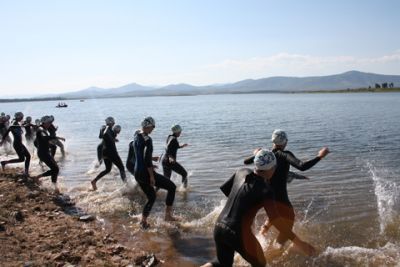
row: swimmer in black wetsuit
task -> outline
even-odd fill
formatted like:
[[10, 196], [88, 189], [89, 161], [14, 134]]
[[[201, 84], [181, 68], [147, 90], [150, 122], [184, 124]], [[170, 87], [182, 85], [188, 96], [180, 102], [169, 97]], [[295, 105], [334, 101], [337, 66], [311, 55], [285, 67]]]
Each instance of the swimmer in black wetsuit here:
[[300, 251], [306, 255], [312, 255], [316, 252], [312, 246], [301, 240], [293, 233], [291, 229], [280, 216], [276, 207], [272, 189], [269, 184], [271, 178], [274, 172], [276, 164], [276, 160], [274, 154], [267, 150], [259, 150], [254, 159], [255, 167], [254, 171], [247, 169], [240, 169], [226, 182], [221, 187], [222, 192], [228, 197], [227, 201], [217, 220], [214, 230], [214, 237], [216, 248], [217, 260], [211, 263], [207, 263], [202, 267], [217, 266], [222, 266], [227, 267], [233, 265], [234, 253], [236, 251], [247, 261], [253, 266], [265, 267], [266, 261], [262, 248], [251, 229], [255, 217], [260, 208], [264, 208], [270, 220], [274, 226], [289, 237]]
[[[292, 152], [284, 150], [288, 142], [287, 134], [281, 130], [275, 130], [272, 135], [273, 151], [277, 159], [277, 168], [271, 180], [271, 185], [275, 193], [275, 198], [277, 202], [278, 208], [281, 215], [287, 222], [291, 229], [293, 228], [295, 216], [294, 210], [288, 196], [287, 187], [288, 176], [290, 165], [301, 171], [306, 171], [312, 167], [329, 153], [329, 148], [323, 148], [319, 151], [317, 156], [311, 160], [304, 162], [296, 158]], [[284, 233], [280, 233], [276, 240], [282, 247], [288, 239], [287, 235]], [[271, 224], [266, 222], [262, 231], [265, 234]], [[247, 164], [251, 162], [251, 158], [244, 160]]]
[[113, 117], [107, 117], [105, 120], [105, 125], [102, 125], [100, 129], [99, 135], [99, 139], [101, 139], [102, 140], [98, 146], [97, 147], [97, 156], [99, 165], [102, 163], [103, 159], [103, 136], [106, 131], [107, 127], [111, 128], [115, 125], [115, 121]]
[[13, 144], [13, 146], [18, 156], [18, 159], [14, 159], [6, 161], [1, 161], [1, 165], [3, 170], [4, 170], [6, 165], [12, 163], [26, 162], [25, 163], [25, 169], [24, 174], [25, 176], [29, 176], [29, 168], [31, 156], [28, 150], [24, 145], [22, 142], [22, 127], [20, 124], [24, 116], [22, 112], [16, 112], [15, 115], [14, 121], [12, 124], [4, 134], [2, 137], [2, 141], [0, 143], [1, 146], [8, 136], [8, 135], [10, 131], [13, 135], [14, 139]]
[[37, 154], [40, 161], [44, 162], [44, 163], [51, 169], [33, 178], [37, 183], [41, 177], [51, 176], [51, 180], [55, 190], [56, 195], [60, 193], [57, 185], [57, 181], [59, 172], [59, 168], [56, 162], [50, 152], [50, 142], [56, 139], [65, 140], [61, 137], [50, 136], [47, 130], [49, 129], [52, 123], [53, 119], [51, 116], [45, 116], [41, 118], [41, 124], [38, 128], [36, 132], [36, 138], [34, 142], [38, 150]]
[[[0, 136], [4, 136], [7, 131], [9, 127], [10, 116], [9, 115], [5, 115], [5, 113], [1, 113], [0, 120]], [[12, 141], [10, 137], [7, 135], [5, 139], [2, 139], [3, 143], [11, 144]]]
[[108, 126], [103, 134], [103, 148], [102, 155], [106, 168], [106, 169], [98, 174], [96, 178], [91, 181], [92, 186], [94, 191], [98, 189], [96, 185], [97, 181], [110, 172], [112, 168], [112, 164], [114, 164], [118, 167], [122, 181], [125, 182], [126, 180], [126, 175], [124, 167], [121, 159], [119, 155], [115, 144], [117, 135], [120, 133], [121, 129], [120, 125], [116, 125], [112, 128]]
[[34, 139], [34, 133], [36, 130], [36, 125], [32, 124], [32, 118], [29, 116], [27, 116], [25, 122], [24, 121], [23, 126], [25, 130], [25, 138], [27, 142], [32, 143]]
[[131, 141], [131, 146], [133, 145], [134, 156], [129, 157], [135, 160], [134, 164], [128, 162], [129, 168], [127, 169], [133, 169], [135, 179], [143, 191], [147, 195], [148, 200], [143, 209], [141, 222], [140, 223], [141, 227], [145, 229], [149, 227], [147, 220], [156, 198], [156, 192], [154, 187], [156, 187], [167, 190], [165, 218], [166, 221], [173, 221], [177, 219], [172, 214], [172, 206], [174, 201], [176, 188], [175, 184], [167, 178], [162, 175], [155, 172], [152, 160], [158, 160], [158, 157], [152, 157], [153, 149], [152, 138], [149, 135], [155, 127], [155, 120], [151, 117], [145, 117], [141, 123], [142, 129], [136, 132], [134, 137], [133, 144]]
[[177, 139], [181, 136], [182, 129], [180, 125], [173, 125], [171, 128], [173, 134], [168, 136], [166, 143], [166, 150], [164, 155], [162, 159], [163, 173], [166, 178], [170, 179], [172, 171], [174, 171], [182, 176], [182, 182], [184, 187], [186, 188], [188, 183], [187, 178], [187, 172], [177, 161], [177, 150], [185, 147], [189, 145], [187, 144], [180, 145]]
[[65, 156], [64, 146], [62, 142], [59, 140], [64, 140], [65, 142], [65, 138], [57, 138], [57, 136], [56, 132], [58, 129], [58, 127], [53, 124], [54, 120], [54, 117], [52, 116], [49, 117], [52, 119], [52, 123], [48, 129], [48, 133], [49, 132], [51, 137], [54, 137], [54, 139], [52, 140], [50, 145], [51, 155], [54, 157], [56, 153], [57, 147], [57, 146], [60, 147], [61, 152], [63, 157]]

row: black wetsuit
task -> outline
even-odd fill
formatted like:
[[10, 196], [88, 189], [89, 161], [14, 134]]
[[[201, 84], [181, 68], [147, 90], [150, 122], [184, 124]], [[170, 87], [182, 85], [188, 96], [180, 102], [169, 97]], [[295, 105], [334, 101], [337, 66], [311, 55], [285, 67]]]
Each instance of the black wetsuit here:
[[[289, 151], [284, 151], [277, 149], [273, 149], [273, 153], [274, 153], [277, 160], [277, 166], [273, 176], [271, 179], [271, 185], [274, 190], [275, 196], [277, 203], [279, 211], [282, 217], [286, 219], [289, 226], [292, 229], [294, 223], [295, 215], [293, 207], [289, 199], [287, 190], [288, 172], [289, 174], [290, 165], [301, 171], [305, 171], [313, 167], [316, 163], [320, 161], [320, 157], [315, 157], [314, 159], [304, 162], [295, 157], [293, 153]], [[285, 243], [288, 239], [288, 238], [284, 233], [280, 233], [277, 239], [277, 241], [281, 244]], [[253, 163], [254, 156], [245, 160], [245, 164]]]
[[266, 183], [262, 177], [256, 175], [252, 170], [243, 168], [239, 170], [227, 181], [221, 186], [221, 190], [228, 198], [226, 203], [217, 220], [214, 230], [214, 239], [216, 244], [217, 260], [213, 262], [213, 266], [232, 266], [234, 257], [234, 251], [238, 252], [241, 256], [253, 266], [265, 266], [266, 262], [262, 248], [257, 239], [251, 231], [251, 227], [254, 219], [259, 209], [264, 208], [272, 224], [291, 239], [296, 236], [280, 217], [275, 204], [273, 191], [271, 187]]
[[34, 133], [35, 125], [34, 125], [30, 123], [26, 123], [24, 124], [23, 125], [23, 126], [25, 130], [25, 137], [27, 141], [32, 142], [32, 141], [34, 138]]
[[14, 139], [13, 143], [13, 147], [18, 155], [18, 159], [14, 159], [6, 161], [2, 161], [1, 164], [4, 165], [11, 163], [17, 163], [26, 161], [25, 162], [25, 171], [29, 170], [29, 168], [31, 156], [29, 152], [22, 142], [22, 133], [23, 133], [21, 125], [16, 121], [14, 121], [14, 122], [8, 129], [4, 134], [1, 139], [4, 140], [8, 137], [8, 134], [10, 131], [13, 135]]
[[[177, 137], [174, 135], [169, 135], [166, 141], [166, 150], [162, 160], [163, 172], [164, 176], [170, 179], [172, 171], [174, 171], [180, 175], [182, 176], [182, 182], [186, 182], [187, 178], [187, 171], [176, 161], [177, 157], [177, 151], [180, 147]], [[173, 164], [170, 162], [170, 158], [174, 160]]]
[[[56, 140], [56, 133], [57, 129], [52, 123], [48, 129], [47, 129], [51, 137], [53, 137], [53, 140]], [[57, 147], [55, 144], [49, 144], [50, 149], [52, 157], [54, 157], [56, 153]]]
[[[143, 216], [147, 217], [151, 210], [156, 198], [156, 193], [154, 187], [150, 183], [150, 178], [149, 174], [148, 169], [153, 167], [152, 160], [152, 156], [153, 148], [152, 141], [151, 137], [138, 131], [135, 134], [133, 142], [134, 156], [130, 158], [135, 159], [134, 168], [134, 176], [139, 185], [147, 196], [148, 200], [144, 207], [142, 212]], [[157, 173], [154, 170], [155, 187], [161, 188], [167, 190], [166, 205], [168, 206], [172, 206], [175, 196], [176, 187], [174, 183], [167, 178], [162, 175]]]
[[[97, 147], [97, 157], [99, 162], [101, 163], [103, 158], [103, 140], [102, 140], [98, 146]], [[99, 135], [99, 139], [103, 139], [103, 138], [104, 133], [109, 126], [103, 125], [100, 130]]]
[[[0, 135], [3, 136], [4, 136], [7, 131], [7, 126], [5, 121], [1, 121], [0, 122]], [[1, 117], [0, 119], [1, 120]]]
[[50, 152], [50, 146], [49, 142], [57, 138], [55, 137], [50, 136], [48, 132], [43, 128], [39, 127], [36, 132], [36, 136], [35, 143], [37, 146], [38, 150], [37, 154], [41, 162], [42, 161], [51, 169], [40, 175], [43, 177], [47, 176], [51, 176], [51, 181], [56, 184], [58, 178], [59, 168], [56, 162]]
[[121, 178], [124, 182], [126, 180], [126, 176], [124, 167], [121, 159], [117, 151], [117, 149], [115, 143], [116, 134], [114, 132], [109, 126], [104, 132], [102, 137], [103, 139], [103, 144], [102, 157], [103, 157], [106, 168], [104, 171], [100, 172], [94, 180], [97, 182], [102, 177], [110, 172], [112, 168], [112, 164], [115, 164], [118, 168], [120, 172]]

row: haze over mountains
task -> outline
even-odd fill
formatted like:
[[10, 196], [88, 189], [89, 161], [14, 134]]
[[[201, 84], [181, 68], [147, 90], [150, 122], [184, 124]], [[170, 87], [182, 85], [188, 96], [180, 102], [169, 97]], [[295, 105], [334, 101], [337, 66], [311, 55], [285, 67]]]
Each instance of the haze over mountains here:
[[274, 77], [258, 79], [249, 79], [229, 84], [201, 86], [195, 86], [188, 84], [174, 84], [158, 88], [149, 86], [144, 86], [134, 83], [129, 84], [116, 88], [104, 88], [92, 87], [79, 91], [55, 95], [52, 97], [73, 98], [95, 98], [118, 97], [141, 96], [156, 96], [179, 95], [189, 95], [212, 94], [235, 93], [275, 92], [294, 92], [317, 91], [331, 90], [352, 89], [374, 87], [376, 83], [380, 84], [385, 83], [393, 83], [395, 87], [400, 87], [400, 75], [385, 75], [355, 71], [351, 71], [340, 74], [326, 76], [304, 77]]

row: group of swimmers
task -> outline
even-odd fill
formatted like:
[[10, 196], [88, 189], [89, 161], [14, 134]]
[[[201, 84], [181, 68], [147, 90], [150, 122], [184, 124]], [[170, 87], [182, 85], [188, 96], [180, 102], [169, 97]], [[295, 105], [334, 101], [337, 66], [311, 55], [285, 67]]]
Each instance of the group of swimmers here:
[[[251, 229], [255, 216], [262, 207], [266, 212], [268, 219], [262, 227], [261, 231], [264, 235], [272, 225], [280, 231], [275, 243], [282, 248], [288, 240], [292, 241], [295, 249], [307, 255], [312, 255], [316, 252], [312, 246], [298, 237], [293, 231], [295, 215], [293, 207], [288, 197], [287, 184], [292, 178], [306, 179], [306, 177], [289, 172], [290, 165], [301, 171], [310, 169], [330, 152], [328, 148], [322, 148], [316, 157], [308, 161], [301, 161], [290, 151], [285, 150], [288, 140], [287, 134], [281, 130], [275, 130], [272, 135], [272, 150], [256, 149], [253, 153], [254, 155], [244, 160], [244, 164], [255, 164], [254, 170], [243, 168], [238, 170], [220, 188], [228, 199], [215, 224], [214, 234], [217, 256], [216, 260], [203, 266], [232, 266], [235, 250], [253, 266], [265, 266], [266, 262], [262, 248]], [[145, 117], [141, 123], [141, 129], [135, 132], [133, 140], [129, 144], [129, 150], [126, 167], [134, 176], [138, 184], [147, 197], [147, 202], [143, 208], [140, 226], [145, 229], [149, 227], [147, 220], [156, 197], [156, 191], [161, 188], [167, 190], [165, 220], [170, 221], [177, 220], [172, 214], [172, 207], [175, 196], [176, 185], [170, 180], [171, 171], [175, 171], [182, 176], [182, 183], [187, 187], [187, 172], [176, 160], [176, 151], [188, 144], [180, 145], [178, 141], [182, 128], [178, 125], [171, 126], [172, 134], [167, 137], [165, 153], [161, 160], [164, 175], [157, 173], [152, 161], [158, 161], [160, 157], [153, 157], [153, 145], [150, 135], [155, 127], [155, 120], [151, 117]], [[126, 177], [123, 165], [115, 147], [116, 138], [121, 129], [115, 122], [113, 118], [106, 118], [106, 125], [101, 128], [100, 135], [102, 142], [98, 148], [99, 160], [103, 159], [107, 168], [92, 181], [93, 190], [97, 190], [96, 181], [110, 171], [113, 163], [119, 168], [122, 180], [125, 181]]]
[[[236, 171], [220, 188], [227, 198], [226, 203], [216, 222], [214, 231], [217, 259], [202, 266], [232, 266], [235, 251], [253, 266], [265, 266], [266, 262], [262, 248], [251, 229], [256, 214], [262, 207], [266, 212], [268, 219], [262, 227], [261, 233], [265, 234], [272, 225], [279, 230], [279, 235], [274, 242], [282, 248], [288, 240], [292, 241], [295, 248], [306, 255], [314, 255], [315, 249], [309, 244], [301, 240], [293, 231], [295, 216], [294, 210], [288, 196], [287, 183], [294, 178], [305, 179], [304, 176], [294, 174], [289, 172], [290, 165], [301, 171], [309, 170], [329, 153], [329, 149], [325, 147], [320, 150], [315, 158], [308, 161], [301, 161], [290, 151], [285, 150], [288, 140], [287, 134], [281, 130], [275, 130], [272, 134], [272, 150], [257, 148], [253, 153], [254, 155], [244, 160], [244, 164], [254, 164], [254, 169], [242, 168]], [[141, 123], [141, 129], [136, 131], [132, 140], [129, 144], [129, 151], [125, 166], [134, 177], [140, 187], [147, 197], [147, 201], [143, 208], [140, 226], [146, 230], [150, 225], [147, 220], [156, 198], [156, 190], [163, 189], [167, 190], [165, 217], [165, 221], [174, 221], [178, 219], [173, 216], [172, 207], [175, 196], [176, 186], [170, 179], [172, 170], [182, 176], [182, 183], [185, 188], [188, 184], [187, 172], [177, 161], [177, 150], [187, 146], [187, 144], [180, 145], [178, 140], [183, 128], [179, 125], [173, 125], [171, 129], [172, 133], [167, 137], [165, 152], [161, 158], [153, 155], [153, 144], [150, 135], [156, 126], [155, 121], [152, 117], [145, 117]], [[3, 170], [7, 164], [25, 161], [25, 175], [29, 176], [30, 153], [22, 143], [22, 127], [32, 127], [33, 131], [26, 130], [26, 134], [36, 132], [35, 145], [38, 150], [38, 158], [48, 166], [50, 170], [32, 178], [36, 181], [41, 177], [50, 176], [57, 192], [57, 177], [59, 169], [55, 160], [52, 146], [61, 140], [66, 140], [50, 133], [54, 120], [54, 116], [45, 116], [34, 125], [30, 124], [31, 119], [23, 121], [23, 112], [17, 112], [8, 128], [4, 125], [7, 121], [7, 117], [3, 113], [0, 119], [0, 128], [2, 136], [1, 144], [7, 141], [8, 132], [13, 133], [14, 139], [13, 146], [19, 158], [1, 162]], [[117, 137], [121, 130], [120, 126], [115, 124], [114, 118], [107, 117], [98, 137], [102, 140], [97, 149], [97, 154], [100, 165], [103, 161], [106, 169], [98, 174], [91, 182], [92, 190], [97, 190], [96, 182], [110, 172], [113, 164], [117, 166], [120, 172], [121, 179], [125, 182], [126, 178], [125, 168], [116, 148]], [[152, 162], [161, 160], [163, 168], [163, 175], [156, 172], [156, 167]]]
[[281, 130], [275, 130], [272, 135], [272, 150], [262, 149], [256, 149], [253, 156], [244, 160], [244, 164], [254, 163], [254, 169], [243, 168], [236, 171], [230, 179], [223, 184], [220, 188], [228, 199], [216, 222], [214, 230], [214, 236], [217, 258], [212, 262], [204, 264], [203, 267], [218, 266], [232, 266], [235, 251], [253, 266], [265, 266], [266, 260], [261, 246], [250, 228], [259, 209], [264, 208], [268, 219], [262, 227], [261, 233], [265, 234], [271, 226], [277, 227], [279, 234], [275, 241], [281, 250], [288, 240], [292, 241], [295, 249], [308, 256], [316, 254], [313, 246], [302, 240], [293, 232], [293, 228], [295, 215], [293, 207], [289, 199], [287, 189], [287, 182], [290, 181], [289, 172], [290, 165], [301, 171], [308, 170], [328, 154], [330, 150], [325, 147], [320, 150], [315, 158], [304, 162], [298, 159], [289, 151], [285, 150], [288, 141], [287, 134]]
[[43, 116], [40, 120], [36, 120], [34, 125], [32, 122], [32, 118], [28, 116], [23, 122], [24, 114], [21, 112], [16, 112], [12, 121], [10, 122], [10, 116], [2, 113], [0, 117], [0, 133], [1, 137], [0, 146], [6, 143], [12, 143], [9, 134], [11, 131], [13, 138], [13, 147], [19, 158], [9, 160], [1, 161], [1, 167], [4, 172], [6, 165], [16, 163], [24, 162], [24, 176], [29, 178], [29, 171], [31, 156], [29, 151], [22, 141], [23, 129], [25, 129], [25, 138], [28, 143], [34, 142], [33, 143], [37, 149], [37, 153], [39, 160], [47, 165], [51, 169], [31, 178], [38, 183], [40, 178], [50, 176], [55, 192], [59, 194], [59, 189], [57, 185], [57, 181], [59, 170], [58, 165], [54, 158], [56, 152], [57, 146], [59, 146], [63, 155], [64, 155], [64, 147], [61, 141], [65, 141], [65, 139], [56, 135], [57, 127], [53, 125], [54, 120], [54, 116]]
[[[188, 144], [180, 145], [178, 139], [182, 132], [182, 127], [176, 124], [171, 127], [172, 133], [167, 137], [165, 153], [161, 157], [153, 156], [153, 145], [150, 135], [156, 126], [155, 121], [152, 117], [145, 117], [141, 123], [141, 129], [135, 132], [133, 139], [129, 144], [129, 151], [125, 166], [134, 177], [140, 187], [147, 197], [147, 201], [143, 208], [140, 224], [142, 228], [146, 229], [150, 226], [147, 220], [156, 198], [156, 191], [160, 189], [167, 189], [165, 220], [174, 222], [177, 218], [173, 216], [172, 207], [175, 197], [176, 186], [170, 179], [173, 171], [181, 175], [184, 188], [188, 186], [187, 172], [177, 160], [177, 150], [188, 146]], [[126, 173], [121, 159], [117, 151], [115, 143], [118, 141], [117, 136], [122, 129], [119, 125], [115, 125], [115, 121], [113, 117], [108, 117], [105, 121], [105, 125], [101, 126], [99, 137], [103, 141], [98, 145], [97, 152], [99, 163], [104, 162], [106, 169], [98, 174], [91, 182], [93, 190], [97, 190], [97, 181], [110, 172], [113, 164], [118, 167], [122, 181], [126, 182]], [[152, 162], [161, 160], [163, 168], [163, 175], [155, 171], [156, 167]]]

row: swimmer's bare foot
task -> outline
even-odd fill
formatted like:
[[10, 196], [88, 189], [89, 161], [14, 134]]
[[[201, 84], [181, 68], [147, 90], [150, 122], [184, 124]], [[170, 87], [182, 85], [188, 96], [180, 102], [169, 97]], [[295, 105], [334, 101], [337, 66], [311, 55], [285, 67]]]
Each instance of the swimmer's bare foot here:
[[146, 222], [148, 221], [141, 221], [140, 223], [140, 227], [144, 230], [148, 229], [149, 227], [150, 229], [150, 224], [148, 223]]
[[186, 177], [182, 179], [183, 188], [185, 188], [185, 190], [188, 186], [188, 181], [187, 177]]
[[41, 177], [39, 174], [38, 176], [34, 176], [30, 178], [33, 180], [34, 184], [35, 183], [39, 185], [41, 184], [41, 181], [39, 180]]
[[94, 180], [91, 181], [92, 189], [94, 191], [96, 191], [97, 190], [96, 181]]
[[54, 193], [58, 195], [62, 194], [61, 193], [56, 183], [53, 183], [54, 189]]
[[182, 221], [182, 218], [178, 217], [179, 216], [165, 215], [165, 221], [170, 222], [178, 222]]
[[182, 220], [178, 217], [173, 216], [172, 213], [172, 206], [168, 206], [166, 207], [165, 216], [165, 221], [171, 221], [169, 222], [178, 221]]

